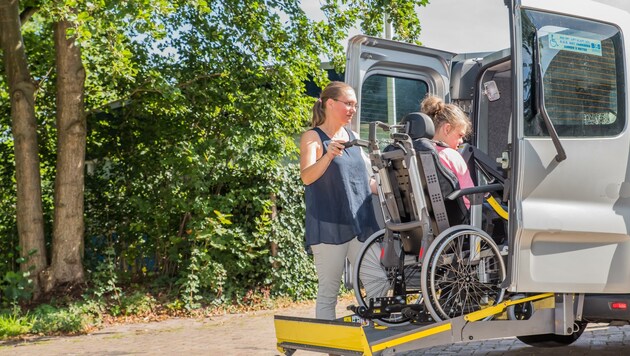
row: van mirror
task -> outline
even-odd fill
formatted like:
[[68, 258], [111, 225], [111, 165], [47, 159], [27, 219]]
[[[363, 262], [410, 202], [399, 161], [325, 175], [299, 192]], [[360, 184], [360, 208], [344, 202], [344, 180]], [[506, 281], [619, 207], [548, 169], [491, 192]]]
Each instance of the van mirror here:
[[496, 100], [500, 99], [500, 93], [497, 86], [495, 81], [489, 81], [483, 83], [484, 90], [483, 93], [487, 96], [489, 101], [492, 102], [496, 101]]

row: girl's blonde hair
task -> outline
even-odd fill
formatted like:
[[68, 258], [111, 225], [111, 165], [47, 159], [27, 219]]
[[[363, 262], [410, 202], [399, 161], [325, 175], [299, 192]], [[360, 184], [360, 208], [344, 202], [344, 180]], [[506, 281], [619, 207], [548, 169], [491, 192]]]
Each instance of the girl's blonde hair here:
[[316, 127], [324, 123], [326, 118], [325, 111], [325, 104], [328, 99], [333, 99], [335, 100], [342, 95], [345, 91], [353, 91], [353, 88], [347, 84], [343, 82], [337, 81], [333, 81], [328, 84], [321, 93], [318, 100], [315, 103], [313, 107], [313, 113], [311, 123], [311, 127]]
[[466, 136], [470, 134], [472, 130], [472, 125], [470, 120], [467, 116], [457, 105], [451, 104], [447, 104], [439, 97], [431, 95], [427, 95], [421, 103], [421, 111], [431, 117], [434, 123], [436, 131], [442, 126], [447, 123], [454, 127], [464, 127]]

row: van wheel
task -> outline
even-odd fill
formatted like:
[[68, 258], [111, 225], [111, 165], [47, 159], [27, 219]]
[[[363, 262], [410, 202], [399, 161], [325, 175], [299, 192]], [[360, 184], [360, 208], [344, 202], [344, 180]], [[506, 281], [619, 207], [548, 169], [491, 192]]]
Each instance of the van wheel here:
[[587, 326], [587, 322], [576, 322], [578, 327], [577, 331], [570, 335], [544, 334], [537, 335], [517, 336], [517, 339], [526, 344], [531, 346], [543, 348], [549, 348], [556, 347], [567, 346], [571, 344], [577, 340], [582, 334]]

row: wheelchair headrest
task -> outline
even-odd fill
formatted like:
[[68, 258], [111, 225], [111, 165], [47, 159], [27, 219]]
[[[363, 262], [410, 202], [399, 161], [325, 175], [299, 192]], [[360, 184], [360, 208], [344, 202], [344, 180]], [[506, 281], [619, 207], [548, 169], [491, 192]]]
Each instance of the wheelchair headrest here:
[[399, 124], [408, 124], [407, 134], [409, 135], [412, 140], [420, 138], [426, 138], [430, 139], [434, 137], [435, 131], [434, 125], [432, 119], [427, 115], [423, 113], [419, 112], [413, 112], [404, 116]]

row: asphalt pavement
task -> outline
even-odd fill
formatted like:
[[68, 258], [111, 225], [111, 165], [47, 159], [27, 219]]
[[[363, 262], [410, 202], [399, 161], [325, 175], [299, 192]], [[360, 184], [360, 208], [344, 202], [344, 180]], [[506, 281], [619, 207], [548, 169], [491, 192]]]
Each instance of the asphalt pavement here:
[[[174, 318], [159, 322], [113, 325], [86, 335], [74, 336], [36, 336], [16, 341], [0, 341], [0, 355], [148, 355], [280, 355], [275, 346], [276, 342], [273, 318], [274, 314], [307, 317], [314, 317], [314, 302], [292, 306], [288, 308], [239, 314], [229, 314], [200, 319]], [[424, 355], [570, 355], [621, 355], [630, 354], [630, 327], [610, 327], [598, 324], [590, 324], [578, 341], [567, 347], [549, 349], [537, 348], [526, 345], [515, 338], [509, 338], [461, 343], [402, 353], [401, 356]], [[340, 316], [346, 314], [345, 307], [353, 301], [349, 299], [341, 301], [337, 309]], [[298, 351], [295, 356], [321, 355], [317, 353]]]

